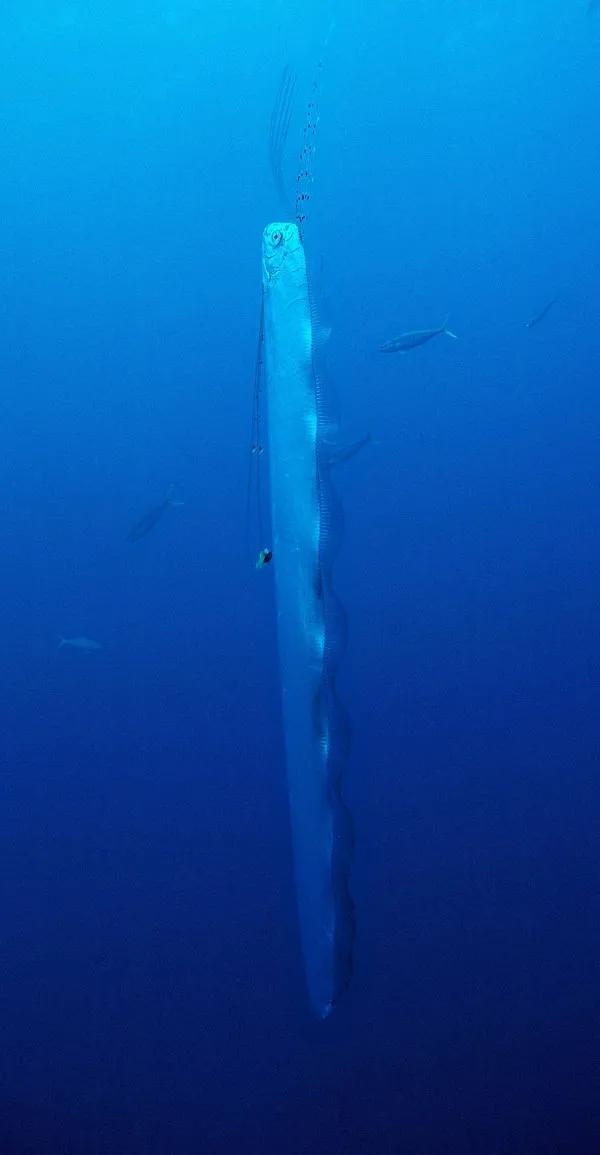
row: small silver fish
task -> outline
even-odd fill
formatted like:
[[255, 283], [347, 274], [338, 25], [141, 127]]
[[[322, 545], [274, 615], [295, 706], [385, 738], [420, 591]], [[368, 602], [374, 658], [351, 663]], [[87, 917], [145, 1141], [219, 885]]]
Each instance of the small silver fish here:
[[532, 329], [545, 319], [550, 310], [556, 302], [558, 298], [554, 297], [546, 303], [542, 309], [528, 320], [524, 324], [527, 329]]
[[60, 637], [58, 649], [65, 647], [76, 649], [88, 652], [99, 651], [103, 650], [103, 646], [94, 640], [84, 636], [78, 636], [70, 638]]
[[168, 509], [184, 504], [174, 500], [175, 489], [174, 485], [170, 485], [162, 501], [148, 510], [132, 527], [128, 535], [128, 541], [133, 542], [137, 542], [149, 532], [157, 523]]
[[360, 439], [351, 444], [340, 449], [334, 449], [330, 455], [327, 464], [331, 467], [343, 464], [355, 456], [361, 449], [372, 441], [371, 433], [368, 433]]
[[447, 324], [449, 318], [447, 318], [441, 327], [431, 329], [427, 329], [405, 332], [396, 338], [384, 343], [380, 348], [380, 351], [387, 352], [407, 352], [430, 341], [432, 339], [439, 335], [445, 335], [453, 339], [457, 339], [457, 335], [449, 329]]

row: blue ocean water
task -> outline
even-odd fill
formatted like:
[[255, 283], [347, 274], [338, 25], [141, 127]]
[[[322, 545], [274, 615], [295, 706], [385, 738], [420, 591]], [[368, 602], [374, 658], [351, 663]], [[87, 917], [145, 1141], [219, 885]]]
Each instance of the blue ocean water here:
[[[0, 236], [1, 485], [3, 497], [1, 772], [0, 1155], [321, 1155], [593, 1155], [600, 1151], [599, 588], [600, 14], [580, 0], [376, 0], [371, 3], [159, 0], [7, 0], [2, 17]], [[280, 211], [266, 156], [270, 113], [284, 65], [299, 78], [284, 170], [293, 190], [305, 111], [317, 73], [320, 118], [306, 241], [324, 322], [333, 329], [326, 353], [348, 443], [369, 431], [373, 443], [338, 471], [346, 528], [335, 576], [350, 628], [338, 685], [354, 732], [345, 794], [357, 828], [352, 880], [357, 922], [353, 984], [328, 1021], [318, 1022], [307, 1007], [297, 929], [280, 710], [272, 571], [256, 571], [245, 507], [260, 286], [260, 234]], [[405, 356], [379, 353], [379, 345], [405, 330], [441, 325], [447, 314], [458, 341], [441, 336]], [[132, 526], [174, 486], [177, 501], [140, 541], [127, 541]], [[102, 651], [57, 647], [61, 636], [94, 638]], [[557, 297], [539, 326], [524, 325]]]

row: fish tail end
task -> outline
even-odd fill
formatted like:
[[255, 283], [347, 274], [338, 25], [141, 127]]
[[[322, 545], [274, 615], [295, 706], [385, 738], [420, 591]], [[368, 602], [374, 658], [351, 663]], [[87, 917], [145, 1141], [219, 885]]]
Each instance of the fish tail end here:
[[447, 336], [451, 338], [456, 340], [458, 339], [457, 334], [453, 331], [449, 329], [448, 325], [450, 318], [450, 314], [447, 314], [442, 327], [442, 332]]

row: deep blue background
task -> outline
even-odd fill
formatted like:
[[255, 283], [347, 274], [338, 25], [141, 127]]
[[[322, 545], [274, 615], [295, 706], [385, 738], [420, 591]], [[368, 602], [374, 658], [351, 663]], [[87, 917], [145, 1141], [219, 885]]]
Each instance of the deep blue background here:
[[[600, 22], [579, 0], [350, 0], [345, 4], [179, 0], [6, 0], [0, 80], [0, 490], [2, 494], [0, 844], [1, 848], [0, 1155], [191, 1155], [198, 1152], [453, 1155], [593, 1155], [600, 1150], [599, 602]], [[292, 184], [306, 101], [332, 17], [336, 22], [324, 55], [313, 207], [305, 236], [332, 336], [327, 360], [343, 405], [347, 440], [371, 430], [376, 443], [339, 473], [347, 526], [336, 578], [351, 624], [340, 688], [354, 724], [353, 755], [346, 790], [358, 832], [353, 877], [358, 923], [355, 982], [329, 1022], [313, 1022], [306, 1005], [297, 938], [278, 695], [272, 574], [255, 572], [244, 513], [251, 396], [259, 303], [261, 228], [278, 212], [265, 154], [270, 111], [283, 64], [295, 66], [300, 81], [287, 169]], [[459, 342], [441, 338], [406, 357], [380, 355], [378, 345], [404, 329], [439, 324], [449, 311]], [[130, 524], [173, 483], [183, 504], [134, 547], [125, 540]], [[56, 649], [60, 634], [87, 634], [105, 644], [101, 654]], [[560, 299], [543, 324], [529, 332], [522, 323], [557, 292]]]

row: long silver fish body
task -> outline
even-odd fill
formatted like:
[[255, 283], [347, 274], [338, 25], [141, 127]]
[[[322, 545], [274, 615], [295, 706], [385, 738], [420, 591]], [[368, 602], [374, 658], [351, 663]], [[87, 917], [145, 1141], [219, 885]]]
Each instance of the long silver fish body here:
[[380, 351], [385, 352], [407, 352], [424, 344], [436, 337], [443, 334], [456, 340], [456, 334], [449, 330], [446, 323], [440, 327], [406, 332], [380, 346]]
[[68, 638], [60, 637], [58, 649], [69, 648], [76, 649], [87, 652], [95, 652], [100, 651], [104, 648], [101, 644], [90, 638], [83, 636], [77, 636]]
[[326, 551], [332, 527], [332, 509], [328, 499], [327, 465], [330, 452], [320, 454], [320, 418], [319, 385], [313, 366], [313, 334], [304, 249], [296, 224], [275, 222], [264, 229], [262, 253], [264, 322], [264, 358], [268, 413], [268, 445], [278, 641], [286, 763], [300, 932], [306, 979], [311, 1003], [319, 1017], [327, 1017], [350, 977], [354, 919], [347, 885], [353, 833], [340, 794], [340, 780], [345, 761], [344, 726], [335, 691], [336, 624]]

